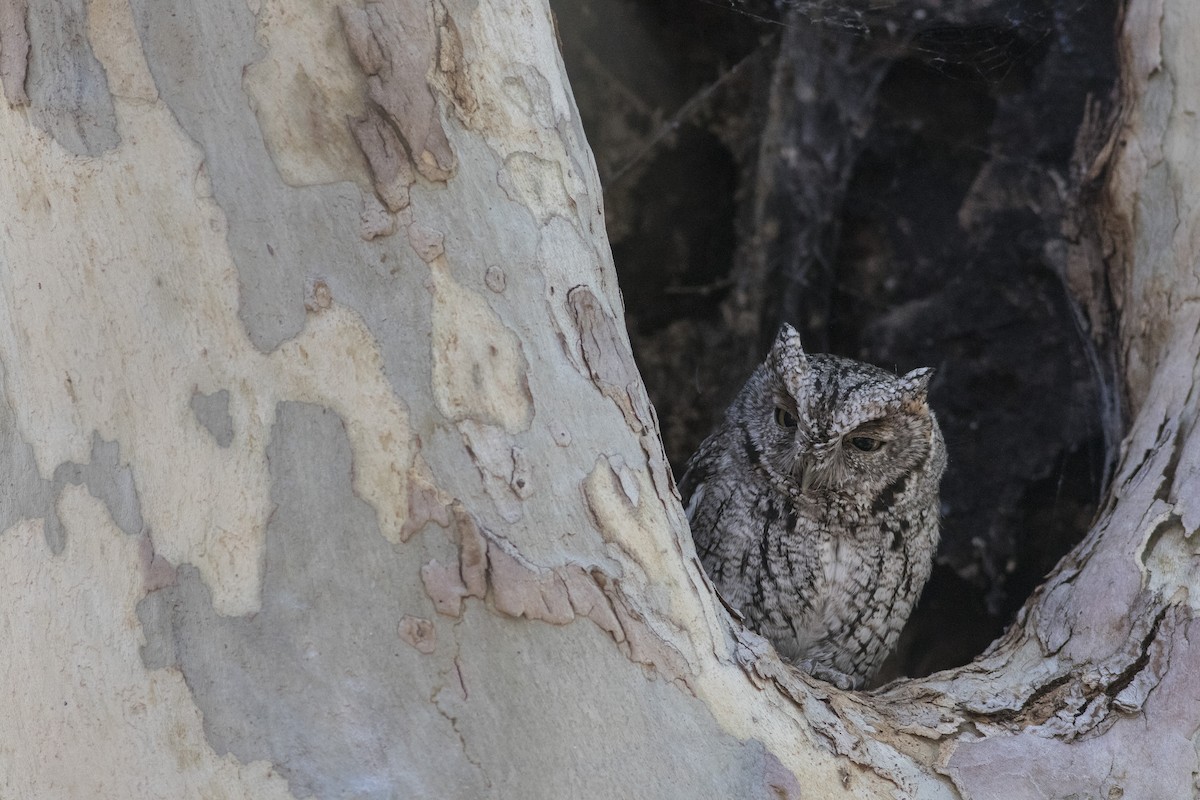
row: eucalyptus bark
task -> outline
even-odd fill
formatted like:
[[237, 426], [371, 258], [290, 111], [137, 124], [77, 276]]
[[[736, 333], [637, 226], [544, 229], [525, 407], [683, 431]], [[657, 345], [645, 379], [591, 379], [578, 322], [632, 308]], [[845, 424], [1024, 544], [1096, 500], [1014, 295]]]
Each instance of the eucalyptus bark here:
[[1081, 233], [1071, 264], [1080, 283], [1108, 270], [1133, 421], [1109, 502], [1087, 540], [1059, 566], [1007, 635], [971, 666], [867, 694], [841, 693], [783, 666], [766, 643], [734, 624], [700, 570], [622, 322], [623, 308], [604, 231], [600, 187], [557, 51], [552, 19], [543, 1], [219, 2], [0, 2], [0, 178], [6, 230], [0, 240], [0, 686], [0, 793], [6, 797], [929, 797], [1188, 796], [1193, 793], [1200, 682], [1192, 664], [1194, 533], [1200, 525], [1200, 436], [1195, 435], [1200, 282], [1192, 206], [1200, 191], [1193, 108], [1200, 96], [1200, 64], [1186, 56], [1200, 19], [1189, 0], [1134, 4], [1125, 18], [1124, 117], [1090, 166], [1103, 190], [1094, 242]]

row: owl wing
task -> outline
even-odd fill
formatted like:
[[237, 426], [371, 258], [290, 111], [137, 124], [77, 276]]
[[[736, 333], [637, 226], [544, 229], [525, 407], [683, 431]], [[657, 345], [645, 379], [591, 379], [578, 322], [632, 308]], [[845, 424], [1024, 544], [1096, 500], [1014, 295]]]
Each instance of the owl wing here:
[[678, 483], [678, 487], [685, 510], [691, 522], [695, 511], [703, 498], [705, 484], [712, 476], [713, 469], [715, 465], [715, 452], [713, 454], [712, 437], [704, 441], [700, 447], [687, 462], [684, 473]]
[[727, 472], [728, 466], [724, 455], [727, 449], [718, 431], [704, 441], [685, 467], [685, 472], [679, 483], [680, 495], [688, 518], [693, 540], [702, 559], [708, 558], [719, 536], [718, 530], [723, 503], [721, 498], [728, 495], [729, 482], [728, 477], [722, 478], [723, 467]]

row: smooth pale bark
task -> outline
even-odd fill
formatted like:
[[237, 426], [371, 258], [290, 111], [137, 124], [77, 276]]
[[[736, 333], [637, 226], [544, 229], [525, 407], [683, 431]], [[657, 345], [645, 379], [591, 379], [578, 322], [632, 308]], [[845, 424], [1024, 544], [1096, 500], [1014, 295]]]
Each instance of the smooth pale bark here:
[[1199, 319], [1193, 198], [1200, 196], [1194, 106], [1200, 102], [1200, 67], [1187, 45], [1200, 31], [1190, 0], [1134, 5], [1125, 21], [1127, 114], [1113, 143], [1107, 197], [1111, 273], [1135, 418], [1111, 500], [1085, 543], [1060, 566], [1008, 636], [972, 666], [866, 696], [837, 692], [786, 669], [762, 641], [734, 627], [699, 570], [622, 323], [622, 305], [605, 236], [599, 185], [562, 68], [544, 2], [217, 2], [0, 2], [0, 175], [5, 229], [0, 241], [0, 576], [1, 794], [6, 797], [1061, 797], [1182, 797], [1192, 792], [1200, 687], [1191, 646], [1194, 533], [1200, 525], [1200, 438], [1193, 436]]

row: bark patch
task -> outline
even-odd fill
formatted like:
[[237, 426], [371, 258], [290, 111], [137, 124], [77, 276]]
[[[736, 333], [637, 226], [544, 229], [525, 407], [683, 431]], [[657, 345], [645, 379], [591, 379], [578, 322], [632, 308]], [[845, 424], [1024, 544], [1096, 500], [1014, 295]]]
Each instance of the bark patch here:
[[1178, 514], [1169, 511], [1153, 527], [1141, 555], [1145, 581], [1148, 587], [1159, 596], [1168, 597], [1181, 587], [1184, 591], [1187, 603], [1194, 609], [1200, 608], [1200, 596], [1189, 588], [1196, 586], [1200, 571], [1200, 538], [1186, 528]]
[[[98, 434], [93, 433], [90, 459], [85, 463], [63, 462], [56, 467], [50, 487], [51, 496], [58, 497], [68, 485], [85, 485], [91, 495], [104, 503], [114, 523], [127, 535], [134, 536], [141, 534], [145, 529], [138, 492], [130, 465], [122, 462], [118, 441], [104, 441]], [[52, 551], [59, 554], [66, 543], [66, 535], [56, 512], [47, 518], [46, 535]]]
[[433, 484], [423, 460], [418, 455], [414, 468], [410, 470], [408, 482], [408, 513], [400, 530], [400, 541], [406, 542], [431, 521], [444, 528], [449, 527], [451, 521], [448, 511], [449, 498]]
[[497, 610], [514, 618], [524, 617], [561, 625], [574, 621], [575, 613], [563, 575], [554, 570], [540, 568], [524, 560], [514, 549], [510, 550], [497, 541], [489, 546], [488, 556], [493, 586], [493, 601]]
[[10, 106], [14, 107], [28, 105], [29, 99], [25, 89], [25, 82], [30, 44], [29, 36], [26, 26], [26, 17], [27, 5], [26, 0], [3, 0], [0, 4], [0, 82]]
[[420, 653], [429, 654], [435, 652], [437, 644], [436, 628], [431, 620], [405, 615], [401, 620], [398, 627], [398, 633], [401, 639], [411, 645]]
[[657, 491], [663, 498], [679, 496], [662, 443], [657, 416], [648, 398], [632, 355], [614, 318], [604, 307], [600, 300], [589, 287], [581, 285], [572, 288], [568, 294], [568, 303], [575, 325], [587, 375], [602, 393], [617, 405], [630, 428], [637, 434]]
[[631, 430], [639, 434], [647, 428], [651, 418], [649, 403], [641, 387], [640, 375], [615, 319], [603, 306], [599, 299], [588, 286], [573, 287], [568, 294], [568, 303], [574, 318], [587, 375], [602, 393], [618, 406]]
[[346, 122], [363, 116], [366, 105], [367, 88], [351, 54], [336, 13], [340, 0], [313, 0], [301, 4], [282, 0], [266, 0], [257, 6], [255, 39], [266, 51], [259, 60], [245, 68], [243, 87], [249, 98], [270, 157], [284, 183], [295, 188], [350, 180], [365, 188], [369, 180], [363, 157]]
[[198, 391], [194, 391], [189, 404], [198, 422], [212, 435], [219, 447], [228, 448], [233, 441], [233, 421], [229, 411], [230, 392], [224, 389], [208, 395]]
[[437, 256], [431, 264], [433, 304], [432, 320], [433, 391], [439, 409], [444, 416], [457, 423], [469, 419], [513, 434], [528, 429], [532, 417], [533, 407], [526, 375], [528, 367], [520, 341], [480, 295], [458, 283], [451, 274], [449, 265], [444, 256]]
[[155, 552], [152, 539], [148, 535], [142, 537], [139, 542], [139, 556], [141, 564], [144, 592], [149, 593], [174, 584], [176, 578], [176, 571], [174, 566], [166, 559]]
[[557, 161], [545, 159], [526, 152], [514, 152], [505, 159], [504, 166], [498, 176], [498, 183], [509, 199], [528, 208], [543, 225], [556, 215], [562, 215], [569, 219], [575, 219], [578, 214], [577, 204], [571, 196], [563, 172], [563, 165]]
[[381, 2], [368, 2], [363, 9], [339, 6], [345, 32], [352, 53], [367, 77], [368, 95], [399, 136], [416, 170], [429, 181], [445, 182], [455, 172], [455, 158], [441, 123], [434, 98], [426, 79], [436, 60], [437, 38], [425, 6], [412, 0], [385, 0]]
[[467, 119], [478, 109], [479, 103], [468, 76], [467, 64], [461, 35], [457, 25], [449, 14], [442, 2], [434, 2], [437, 39], [437, 57], [438, 73], [436, 83], [453, 99], [461, 117]]
[[374, 188], [377, 196], [392, 213], [398, 212], [407, 207], [410, 201], [409, 188], [415, 180], [415, 175], [398, 133], [378, 109], [372, 107], [361, 117], [350, 121], [352, 132], [370, 167]]
[[92, 51], [87, 28], [87, 14], [82, 0], [32, 0], [28, 8], [27, 20], [29, 39], [32, 44], [28, 66], [31, 117], [35, 124], [53, 137], [59, 144], [76, 155], [97, 156], [118, 146], [120, 142], [112, 100], [105, 72]]

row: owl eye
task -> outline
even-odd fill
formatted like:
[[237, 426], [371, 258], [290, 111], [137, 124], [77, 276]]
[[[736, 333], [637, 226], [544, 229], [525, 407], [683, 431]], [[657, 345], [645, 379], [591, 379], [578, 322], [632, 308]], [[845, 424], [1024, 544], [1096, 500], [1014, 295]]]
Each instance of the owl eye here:
[[793, 414], [781, 407], [777, 407], [774, 412], [774, 419], [777, 425], [786, 429], [793, 429], [797, 427], [797, 420]]
[[864, 436], [858, 436], [850, 438], [849, 443], [859, 450], [865, 452], [873, 452], [879, 449], [884, 443], [880, 440], [875, 438]]

